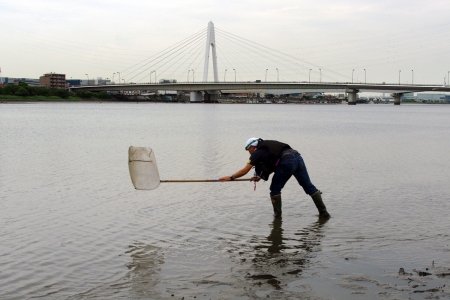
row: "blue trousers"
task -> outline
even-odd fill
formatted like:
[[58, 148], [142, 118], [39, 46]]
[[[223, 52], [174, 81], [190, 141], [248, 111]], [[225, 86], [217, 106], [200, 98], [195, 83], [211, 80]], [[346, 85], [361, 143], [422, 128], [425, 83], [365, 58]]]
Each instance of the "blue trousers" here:
[[282, 189], [291, 176], [295, 177], [299, 184], [304, 190], [306, 194], [311, 195], [318, 191], [318, 190], [312, 183], [310, 179], [303, 159], [299, 153], [292, 153], [284, 156], [281, 160], [273, 176], [272, 181], [270, 187], [270, 195], [272, 196], [280, 194]]

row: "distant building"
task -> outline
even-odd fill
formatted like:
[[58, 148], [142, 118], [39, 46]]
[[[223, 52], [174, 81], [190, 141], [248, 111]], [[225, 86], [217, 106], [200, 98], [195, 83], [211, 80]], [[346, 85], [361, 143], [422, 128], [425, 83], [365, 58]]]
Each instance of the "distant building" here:
[[111, 80], [107, 79], [109, 78], [104, 79], [100, 77], [96, 78], [98, 79], [88, 79], [90, 80], [82, 79], [70, 79], [66, 80], [67, 84], [70, 86], [85, 86], [104, 85], [111, 85]]
[[90, 79], [88, 80], [81, 80], [81, 85], [93, 86], [96, 85], [96, 80], [94, 79]]
[[97, 80], [96, 84], [99, 85], [109, 85], [111, 84], [111, 80], [107, 79], [109, 78], [104, 79], [101, 77], [97, 77]]
[[78, 86], [82, 85], [81, 82], [82, 84], [82, 80], [78, 79], [68, 79], [70, 80], [66, 80], [66, 83], [70, 86]]
[[417, 101], [417, 97], [416, 96], [415, 97], [413, 92], [409, 93], [407, 93], [403, 94], [402, 98], [400, 99], [403, 101]]
[[65, 74], [47, 73], [40, 77], [39, 81], [41, 86], [46, 86], [47, 88], [64, 89], [66, 88], [66, 83]]
[[445, 102], [449, 101], [450, 97], [450, 95], [433, 93], [418, 93], [417, 96], [418, 100], [424, 102], [422, 101], [429, 102]]
[[3, 84], [14, 84], [16, 85], [21, 82], [27, 83], [30, 86], [40, 86], [39, 79], [24, 78], [20, 78], [4, 77], [3, 80]]

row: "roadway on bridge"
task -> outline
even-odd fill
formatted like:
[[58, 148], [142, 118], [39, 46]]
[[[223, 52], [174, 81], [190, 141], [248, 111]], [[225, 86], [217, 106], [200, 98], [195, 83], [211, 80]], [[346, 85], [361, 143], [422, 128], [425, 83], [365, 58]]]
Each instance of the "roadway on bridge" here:
[[357, 92], [380, 92], [393, 93], [422, 92], [450, 92], [450, 85], [422, 85], [418, 84], [412, 85], [390, 84], [364, 84], [346, 83], [288, 82], [263, 82], [259, 83], [255, 82], [185, 82], [183, 83], [146, 84], [101, 85], [73, 87], [69, 88], [73, 91], [83, 90], [88, 91], [121, 91], [144, 90], [170, 90], [186, 92], [205, 91], [209, 91], [236, 92], [240, 91], [255, 92], [263, 92], [266, 90], [286, 90], [286, 93], [307, 92], [343, 92], [349, 90], [353, 90]]

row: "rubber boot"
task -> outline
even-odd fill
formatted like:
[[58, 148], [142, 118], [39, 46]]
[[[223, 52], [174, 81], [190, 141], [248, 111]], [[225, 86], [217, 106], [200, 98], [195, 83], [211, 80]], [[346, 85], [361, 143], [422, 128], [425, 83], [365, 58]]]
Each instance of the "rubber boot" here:
[[331, 217], [329, 213], [327, 211], [326, 207], [323, 202], [321, 195], [322, 194], [320, 190], [317, 191], [317, 192], [312, 195], [311, 196], [311, 197], [315, 204], [319, 212], [319, 217], [322, 218], [329, 218]]
[[271, 201], [273, 206], [274, 212], [274, 217], [279, 218], [281, 217], [282, 213], [282, 207], [281, 194], [278, 195], [272, 196], [271, 197]]

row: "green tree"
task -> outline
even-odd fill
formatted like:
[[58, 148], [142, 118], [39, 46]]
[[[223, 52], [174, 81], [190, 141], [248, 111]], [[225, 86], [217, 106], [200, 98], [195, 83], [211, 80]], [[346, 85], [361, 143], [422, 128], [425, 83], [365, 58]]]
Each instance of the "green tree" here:
[[93, 97], [93, 93], [89, 91], [77, 91], [76, 93], [77, 97], [79, 97], [83, 99], [89, 99]]
[[45, 96], [47, 97], [51, 95], [50, 90], [46, 87], [37, 87], [35, 88], [36, 94], [36, 95], [41, 96]]
[[32, 86], [27, 86], [29, 85], [23, 87], [28, 91], [28, 92], [30, 96], [33, 96], [37, 95], [36, 90], [36, 88]]
[[7, 84], [4, 88], [4, 94], [7, 95], [14, 95], [18, 88], [18, 86], [11, 84]]
[[109, 99], [111, 98], [109, 94], [103, 91], [102, 92], [96, 93], [95, 96], [96, 98], [103, 99]]
[[26, 88], [22, 86], [22, 87], [19, 88], [15, 93], [16, 96], [22, 96], [24, 97], [29, 96], [29, 92], [25, 89]]
[[54, 91], [54, 95], [57, 96], [58, 96], [64, 99], [68, 98], [70, 94], [69, 93], [66, 89], [57, 89]]

